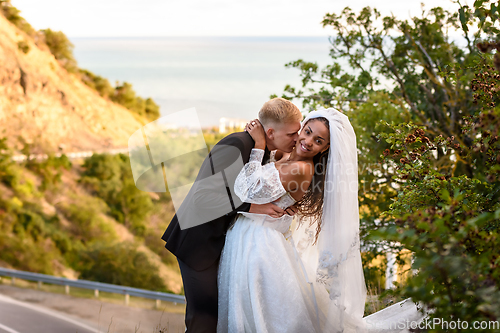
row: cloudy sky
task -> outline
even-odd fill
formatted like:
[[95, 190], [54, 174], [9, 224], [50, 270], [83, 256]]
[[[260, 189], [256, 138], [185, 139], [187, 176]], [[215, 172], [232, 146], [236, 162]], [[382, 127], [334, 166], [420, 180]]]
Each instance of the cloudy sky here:
[[457, 11], [458, 6], [451, 0], [385, 0], [379, 2], [364, 0], [339, 1], [335, 0], [171, 0], [33, 0], [11, 0], [12, 4], [21, 10], [21, 14], [36, 29], [50, 28], [54, 30], [60, 30], [70, 37], [118, 37], [141, 36], [328, 36], [330, 31], [322, 28], [320, 22], [326, 12], [339, 12], [344, 6], [349, 6], [356, 11], [366, 6], [375, 6], [385, 15], [392, 13], [401, 18], [417, 15], [421, 12], [421, 2], [428, 9], [434, 6], [440, 6], [449, 10]]

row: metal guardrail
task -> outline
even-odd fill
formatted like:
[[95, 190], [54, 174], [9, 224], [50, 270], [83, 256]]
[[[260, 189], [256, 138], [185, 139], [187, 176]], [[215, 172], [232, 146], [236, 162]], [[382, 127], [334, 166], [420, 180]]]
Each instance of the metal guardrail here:
[[125, 301], [127, 305], [128, 303], [129, 296], [133, 296], [157, 300], [157, 304], [161, 301], [165, 301], [185, 304], [185, 297], [181, 295], [178, 295], [152, 291], [136, 288], [121, 286], [110, 284], [76, 279], [76, 280], [58, 277], [43, 274], [14, 270], [12, 269], [0, 268], [0, 276], [7, 276], [13, 278], [17, 278], [30, 281], [36, 281], [40, 283], [45, 283], [66, 286], [66, 293], [69, 294], [69, 287], [74, 287], [94, 290], [96, 297], [100, 291], [121, 294], [125, 295]]

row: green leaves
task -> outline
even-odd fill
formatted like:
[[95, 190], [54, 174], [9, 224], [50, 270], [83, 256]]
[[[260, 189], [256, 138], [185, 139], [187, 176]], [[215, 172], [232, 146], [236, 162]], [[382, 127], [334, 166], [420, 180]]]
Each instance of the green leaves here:
[[467, 25], [469, 20], [468, 16], [469, 18], [468, 12], [466, 15], [466, 9], [465, 7], [461, 7], [460, 9], [459, 7], [459, 17], [462, 28], [465, 33], [468, 33], [469, 30]]
[[450, 193], [444, 188], [439, 191], [440, 197], [444, 202], [444, 203], [449, 204], [451, 202]]
[[121, 154], [117, 155], [101, 154], [95, 154], [85, 160], [83, 167], [84, 171], [80, 180], [92, 193], [103, 199], [109, 208], [109, 214], [118, 221], [123, 224], [136, 234], [142, 236], [146, 229], [147, 218], [150, 214], [153, 208], [153, 203], [148, 193], [141, 191], [135, 186], [130, 168], [130, 163], [127, 156]]
[[[332, 30], [331, 49], [332, 64], [322, 69], [310, 62], [299, 60], [288, 65], [300, 70], [303, 84], [300, 90], [287, 85], [284, 96], [290, 99], [301, 98], [305, 109], [313, 109], [320, 105], [337, 107], [348, 115], [357, 135], [359, 154], [361, 236], [365, 246], [377, 249], [384, 246], [399, 252], [402, 248], [412, 251], [414, 275], [401, 281], [395, 293], [402, 297], [411, 297], [434, 311], [435, 318], [459, 318], [472, 321], [481, 318], [500, 318], [500, 305], [483, 291], [492, 286], [489, 294], [499, 296], [500, 273], [500, 218], [500, 128], [500, 74], [494, 71], [494, 65], [500, 67], [500, 53], [493, 57], [490, 53], [499, 43], [482, 43], [484, 54], [477, 52], [476, 43], [482, 36], [494, 41], [498, 34], [498, 1], [475, 1], [473, 8], [457, 5], [457, 11], [451, 13], [437, 7], [411, 18], [381, 17], [379, 12], [368, 7], [355, 14], [348, 6], [339, 12], [326, 14], [322, 24]], [[448, 32], [461, 28], [466, 33], [461, 41], [450, 40]], [[373, 258], [378, 250], [373, 250], [365, 259]], [[475, 31], [473, 40], [468, 34]], [[496, 308], [486, 304], [498, 304]]]
[[158, 267], [154, 265], [145, 253], [137, 250], [133, 243], [119, 243], [111, 245], [104, 243], [94, 245], [80, 254], [79, 266], [81, 274], [81, 278], [96, 281], [133, 287], [154, 290], [166, 290], [165, 284], [158, 273]]

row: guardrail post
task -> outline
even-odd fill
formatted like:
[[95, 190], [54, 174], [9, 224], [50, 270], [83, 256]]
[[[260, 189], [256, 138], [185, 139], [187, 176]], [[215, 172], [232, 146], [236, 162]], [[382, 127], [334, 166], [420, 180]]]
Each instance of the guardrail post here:
[[40, 290], [41, 290], [42, 285], [42, 281], [37, 281], [37, 289]]
[[128, 306], [130, 301], [130, 297], [129, 294], [125, 294], [125, 305], [126, 305]]
[[14, 286], [15, 286], [15, 282], [16, 278], [15, 277], [11, 277], [11, 285]]
[[155, 308], [158, 309], [160, 308], [161, 304], [161, 300], [160, 299], [156, 299], [156, 301]]
[[96, 289], [94, 291], [94, 297], [97, 298], [99, 297], [99, 291], [100, 290]]
[[68, 295], [70, 294], [70, 286], [69, 285], [65, 285], [65, 294]]

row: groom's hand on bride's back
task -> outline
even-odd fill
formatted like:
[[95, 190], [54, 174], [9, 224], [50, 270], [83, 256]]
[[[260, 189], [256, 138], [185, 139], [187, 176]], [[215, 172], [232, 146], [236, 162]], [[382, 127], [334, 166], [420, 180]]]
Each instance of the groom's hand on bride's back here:
[[295, 204], [285, 209], [285, 211], [288, 215], [293, 216], [298, 212], [298, 208], [297, 204]]
[[286, 214], [292, 216], [297, 212], [297, 207], [296, 209], [295, 205], [289, 207], [284, 210], [279, 207], [273, 203], [267, 203], [265, 204], [251, 204], [250, 208], [249, 213], [262, 214], [268, 215], [274, 218], [278, 218], [281, 217]]
[[259, 214], [263, 214], [268, 215], [274, 218], [278, 218], [286, 214], [285, 210], [282, 209], [273, 203], [267, 203], [265, 204], [251, 204], [249, 211], [249, 213]]

